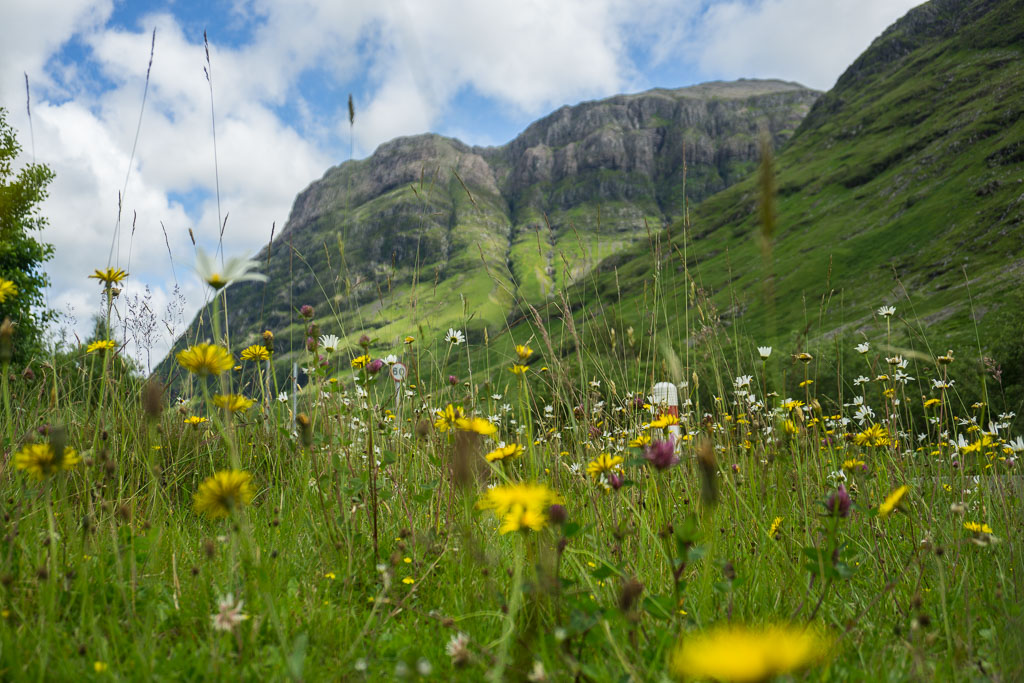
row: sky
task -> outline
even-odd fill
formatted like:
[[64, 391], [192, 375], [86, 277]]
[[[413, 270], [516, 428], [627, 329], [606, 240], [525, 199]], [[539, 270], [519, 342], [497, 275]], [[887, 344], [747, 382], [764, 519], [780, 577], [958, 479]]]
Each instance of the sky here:
[[[130, 271], [117, 311], [127, 321], [125, 352], [154, 367], [204, 302], [205, 293], [192, 269], [195, 257], [189, 229], [199, 245], [213, 252], [222, 229], [226, 256], [253, 254], [285, 225], [295, 195], [337, 163], [370, 155], [378, 145], [399, 136], [435, 131], [477, 145], [503, 145], [533, 121], [563, 105], [658, 87], [673, 88], [714, 80], [775, 77], [825, 91], [881, 31], [919, 2], [913, 0], [339, 0], [14, 0], [5, 7], [0, 30], [0, 102], [23, 147], [21, 162], [47, 163], [57, 174], [42, 210], [50, 223], [40, 238], [55, 245], [46, 302], [62, 315], [58, 325], [71, 339], [86, 337], [101, 306], [100, 287], [86, 276], [110, 264]], [[351, 94], [356, 110], [351, 127], [346, 101]]]

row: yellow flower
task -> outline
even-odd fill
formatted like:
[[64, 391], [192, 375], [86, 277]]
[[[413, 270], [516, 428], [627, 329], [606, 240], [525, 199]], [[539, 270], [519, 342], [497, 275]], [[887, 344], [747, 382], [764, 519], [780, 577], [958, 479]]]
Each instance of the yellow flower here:
[[923, 408], [927, 409], [940, 404], [941, 400], [937, 398], [932, 398], [925, 401]]
[[65, 447], [62, 455], [58, 456], [52, 446], [48, 444], [28, 444], [14, 456], [15, 468], [24, 470], [34, 479], [41, 480], [50, 476], [61, 470], [68, 470], [80, 461], [80, 458], [75, 450], [70, 447]]
[[799, 429], [796, 423], [792, 420], [787, 419], [783, 421], [783, 432], [788, 435], [792, 436], [798, 434]]
[[669, 414], [663, 414], [651, 422], [648, 426], [649, 429], [657, 429], [679, 424], [679, 417]]
[[200, 375], [218, 375], [231, 369], [234, 364], [234, 360], [230, 352], [226, 349], [216, 345], [205, 343], [200, 343], [178, 353], [176, 357], [180, 365], [190, 372]]
[[412, 578], [410, 577], [406, 577], [402, 579], [403, 584], [410, 585], [414, 584], [415, 582], [416, 581]]
[[0, 303], [3, 303], [7, 298], [12, 297], [17, 294], [17, 289], [12, 281], [6, 280], [0, 277]]
[[99, 340], [90, 344], [87, 348], [87, 353], [99, 352], [103, 352], [114, 349], [116, 345], [114, 341], [110, 340]]
[[802, 388], [806, 387], [814, 383], [814, 380], [809, 379], [803, 381], [798, 384]]
[[901, 506], [904, 497], [909, 490], [909, 486], [903, 485], [896, 489], [888, 495], [884, 502], [879, 505], [878, 516], [884, 519], [895, 509]]
[[851, 472], [864, 469], [866, 465], [865, 461], [854, 459], [846, 459], [842, 465], [842, 469], [846, 471]]
[[404, 343], [407, 344], [411, 344], [415, 342], [415, 338], [411, 336], [406, 336], [404, 339]]
[[242, 351], [240, 355], [242, 360], [251, 361], [262, 361], [269, 360], [270, 354], [267, 348], [262, 345], [251, 345]]
[[490, 436], [497, 432], [497, 427], [484, 418], [480, 417], [460, 417], [455, 420], [455, 426], [462, 431], [473, 432], [485, 436]]
[[805, 404], [801, 401], [797, 400], [788, 400], [781, 403], [780, 407], [785, 410], [792, 411], [803, 406]]
[[197, 513], [205, 515], [210, 518], [226, 517], [236, 508], [249, 504], [255, 495], [251, 485], [251, 475], [247, 472], [236, 470], [225, 470], [217, 473], [203, 482], [194, 497], [194, 508]]
[[601, 453], [596, 459], [588, 463], [586, 470], [588, 475], [597, 480], [602, 474], [607, 474], [620, 469], [624, 459], [622, 456], [612, 456], [607, 453]]
[[529, 346], [525, 345], [515, 345], [515, 351], [517, 355], [520, 359], [525, 361], [533, 354], [533, 350]]
[[524, 375], [528, 369], [528, 366], [521, 364], [513, 364], [509, 369], [513, 374], [520, 375]]
[[368, 365], [371, 359], [369, 355], [363, 355], [353, 358], [351, 362], [351, 367], [354, 369], [360, 369]]
[[106, 672], [108, 669], [108, 665], [101, 661], [94, 661], [93, 666], [94, 672], [98, 674]]
[[517, 457], [522, 454], [524, 450], [522, 445], [513, 443], [506, 446], [503, 446], [495, 449], [486, 454], [485, 457], [488, 462], [499, 461], [509, 458]]
[[536, 531], [542, 529], [547, 523], [546, 511], [553, 504], [559, 504], [563, 502], [560, 496], [544, 484], [518, 483], [498, 486], [487, 490], [476, 503], [477, 509], [492, 510], [501, 524], [499, 531], [503, 534], [513, 531], [531, 529]]
[[796, 672], [824, 659], [829, 645], [826, 639], [811, 629], [786, 625], [773, 625], [754, 628], [730, 625], [719, 627], [710, 631], [683, 637], [670, 656], [669, 668], [671, 673], [679, 678], [708, 679], [743, 682], [765, 681], [776, 676]]
[[990, 526], [984, 523], [970, 522], [964, 522], [964, 528], [974, 533], [981, 534], [992, 534], [993, 532]]
[[651, 442], [652, 438], [648, 435], [640, 435], [630, 441], [628, 445], [633, 448], [642, 448]]
[[245, 397], [241, 395], [233, 394], [227, 395], [214, 395], [213, 401], [216, 406], [227, 409], [231, 413], [247, 411], [256, 401]]
[[444, 432], [448, 431], [455, 423], [456, 419], [461, 418], [461, 411], [450, 403], [443, 409], [436, 411], [436, 418], [434, 424], [435, 428], [439, 431]]
[[103, 270], [95, 269], [94, 274], [87, 276], [91, 279], [98, 279], [104, 286], [108, 288], [116, 284], [120, 284], [128, 275], [123, 269], [109, 267]]
[[194, 416], [190, 416], [184, 420], [184, 424], [196, 426], [205, 423], [209, 420], [205, 417], [198, 416], [192, 415]]
[[783, 521], [783, 517], [775, 517], [770, 528], [768, 533], [769, 537], [774, 538], [778, 538], [777, 535], [781, 527]]
[[855, 435], [855, 443], [860, 446], [878, 447], [887, 446], [889, 443], [889, 437], [886, 429], [877, 424], [874, 424], [865, 430]]
[[336, 574], [332, 572], [328, 572], [324, 574], [324, 578], [325, 578], [329, 580], [335, 580], [336, 578]]

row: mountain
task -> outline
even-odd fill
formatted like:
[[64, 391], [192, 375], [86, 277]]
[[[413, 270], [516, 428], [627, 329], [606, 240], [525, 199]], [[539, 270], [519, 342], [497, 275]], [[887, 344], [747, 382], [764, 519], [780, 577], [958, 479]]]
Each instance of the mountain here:
[[[759, 204], [762, 191], [757, 173], [704, 200], [692, 213], [688, 225], [678, 220], [649, 244], [636, 244], [607, 259], [566, 295], [571, 310], [553, 306], [541, 310], [557, 354], [569, 354], [579, 343], [561, 322], [571, 312], [576, 331], [589, 323], [603, 331], [581, 341], [590, 354], [606, 348], [623, 354], [629, 328], [657, 354], [658, 344], [668, 342], [679, 350], [739, 337], [747, 342], [739, 352], [749, 360], [756, 344], [773, 344], [785, 353], [810, 348], [832, 355], [865, 339], [885, 343], [888, 329], [875, 310], [884, 304], [897, 307], [891, 326], [892, 345], [915, 348], [931, 356], [948, 348], [989, 353], [997, 316], [1024, 301], [1024, 80], [1024, 3], [1019, 0], [934, 0], [910, 11], [878, 37], [817, 102], [774, 160], [776, 234], [768, 244], [761, 239]], [[529, 319], [511, 329], [510, 339], [525, 339], [536, 333]]]
[[[392, 344], [423, 326], [436, 330], [454, 326], [467, 328], [471, 339], [501, 332], [518, 301], [542, 302], [550, 293], [578, 281], [602, 260], [646, 239], [683, 213], [684, 208], [744, 178], [755, 167], [762, 130], [780, 147], [793, 133], [820, 93], [795, 84], [778, 81], [742, 80], [619, 96], [562, 108], [529, 126], [521, 135], [502, 147], [473, 147], [440, 135], [405, 136], [382, 145], [368, 158], [333, 167], [297, 197], [284, 230], [255, 258], [265, 265], [269, 283], [239, 283], [228, 290], [228, 317], [233, 347], [252, 343], [265, 328], [276, 331], [281, 362], [303, 348], [305, 325], [295, 313], [302, 304], [314, 304], [322, 332], [338, 333], [350, 343], [364, 333]], [[200, 328], [201, 315], [176, 347], [210, 335], [208, 324]]]

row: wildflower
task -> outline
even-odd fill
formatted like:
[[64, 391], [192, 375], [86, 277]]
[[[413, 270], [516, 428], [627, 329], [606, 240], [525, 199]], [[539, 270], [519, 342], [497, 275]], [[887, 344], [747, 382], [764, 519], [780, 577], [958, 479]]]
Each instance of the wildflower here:
[[414, 343], [415, 342], [415, 338], [411, 336], [406, 336], [404, 339], [404, 343], [408, 345], [410, 345]]
[[875, 414], [872, 408], [866, 405], [861, 405], [855, 413], [854, 417], [861, 426], [870, 418], [874, 418]]
[[456, 420], [461, 417], [461, 411], [449, 403], [444, 409], [436, 411], [435, 416], [434, 426], [438, 431], [445, 432], [450, 428], [454, 426]]
[[772, 346], [758, 346], [757, 349], [762, 360], [767, 360], [770, 356], [772, 352]]
[[14, 463], [16, 468], [25, 470], [29, 476], [37, 480], [42, 480], [62, 470], [69, 470], [81, 460], [75, 450], [70, 447], [64, 447], [59, 456], [52, 444], [28, 444], [14, 456]]
[[270, 354], [267, 348], [262, 345], [251, 345], [242, 351], [240, 355], [242, 360], [251, 361], [262, 361], [269, 360]]
[[867, 353], [870, 348], [869, 342], [862, 342], [855, 347], [855, 350], [862, 355]]
[[924, 408], [927, 409], [941, 404], [941, 400], [937, 398], [932, 398], [925, 401], [923, 405]]
[[485, 459], [489, 462], [498, 461], [520, 456], [524, 451], [523, 446], [516, 443], [507, 445], [503, 445], [489, 452], [485, 455]]
[[883, 503], [880, 504], [878, 510], [878, 516], [884, 519], [896, 509], [902, 507], [903, 500], [909, 489], [905, 484], [896, 489], [886, 497]]
[[830, 647], [825, 639], [812, 630], [797, 626], [775, 625], [753, 628], [729, 625], [719, 627], [708, 632], [683, 637], [670, 656], [669, 668], [672, 674], [680, 678], [709, 679], [724, 681], [765, 681], [780, 675], [794, 673], [824, 659]]
[[406, 577], [402, 579], [402, 583], [407, 585], [411, 585], [415, 583], [415, 579], [411, 577]]
[[596, 480], [602, 476], [610, 474], [620, 469], [624, 459], [622, 456], [612, 456], [608, 453], [601, 453], [597, 458], [589, 463], [586, 468], [586, 473]]
[[883, 306], [877, 309], [877, 314], [883, 317], [890, 318], [895, 312], [895, 307], [891, 306]]
[[520, 359], [524, 361], [530, 358], [534, 351], [527, 345], [520, 345], [515, 345], [515, 351], [517, 355]]
[[94, 672], [98, 674], [103, 673], [107, 671], [109, 667], [105, 662], [99, 661], [94, 661], [93, 666]]
[[674, 454], [675, 447], [674, 440], [671, 436], [668, 440], [653, 441], [645, 450], [643, 456], [648, 462], [652, 466], [659, 471], [663, 471], [678, 463], [680, 459]]
[[226, 395], [214, 395], [213, 401], [216, 406], [227, 409], [230, 413], [243, 412], [247, 410], [256, 402], [244, 396], [235, 394], [228, 394]]
[[775, 517], [772, 523], [768, 532], [768, 536], [777, 540], [781, 540], [781, 533], [780, 531], [783, 520], [783, 517]]
[[192, 415], [194, 416], [190, 416], [184, 420], [184, 424], [195, 426], [208, 422], [208, 418], [199, 416]]
[[2, 278], [0, 278], [0, 303], [2, 303], [8, 298], [15, 296], [18, 291], [13, 282]]
[[524, 375], [528, 369], [528, 366], [521, 364], [513, 364], [509, 369], [513, 374], [520, 375]]
[[116, 345], [113, 340], [99, 340], [90, 344], [87, 348], [87, 353], [99, 352], [102, 353], [114, 349]]
[[176, 357], [180, 365], [190, 372], [200, 375], [218, 375], [231, 369], [235, 363], [233, 357], [227, 349], [219, 346], [206, 343], [200, 343], [178, 353]]
[[456, 330], [450, 327], [444, 339], [444, 340], [450, 344], [457, 345], [461, 344], [465, 342], [465, 334], [460, 330]]
[[796, 409], [801, 407], [805, 404], [801, 401], [792, 399], [787, 399], [780, 404], [780, 408], [791, 412]]
[[229, 593], [218, 600], [218, 612], [211, 616], [211, 620], [213, 629], [219, 631], [232, 631], [239, 624], [249, 617], [242, 612], [243, 604], [241, 600], [235, 603], [233, 594]]
[[258, 262], [242, 257], [233, 257], [224, 264], [223, 269], [218, 268], [215, 259], [208, 256], [202, 248], [197, 248], [196, 263], [195, 269], [200, 278], [214, 290], [219, 291], [233, 282], [240, 281], [267, 281], [267, 276], [253, 271], [259, 266]]
[[322, 335], [319, 339], [319, 345], [329, 354], [337, 350], [340, 343], [339, 336], [331, 334], [332, 335]]
[[799, 383], [799, 387], [802, 388], [806, 387], [814, 383], [814, 380], [810, 379], [809, 379], [802, 381]]
[[992, 534], [993, 532], [992, 528], [988, 525], [984, 523], [970, 522], [965, 522], [963, 526], [967, 530], [977, 534]]
[[630, 441], [628, 445], [632, 448], [642, 448], [651, 442], [652, 438], [648, 435], [640, 435]]
[[462, 666], [469, 662], [472, 653], [468, 650], [469, 636], [461, 631], [451, 637], [446, 646], [446, 652], [451, 659], [452, 665], [457, 667]]
[[362, 369], [370, 363], [371, 359], [369, 355], [365, 354], [356, 357], [352, 359], [350, 364], [353, 369]]
[[129, 275], [124, 270], [117, 268], [109, 267], [103, 270], [95, 269], [94, 274], [87, 276], [91, 279], [96, 279], [102, 283], [104, 287], [110, 289], [114, 284], [119, 284]]
[[865, 461], [854, 459], [846, 459], [842, 465], [842, 470], [853, 473], [857, 471], [866, 471], [867, 467]]
[[679, 424], [679, 417], [667, 413], [660, 416], [648, 424], [648, 429], [662, 429]]
[[939, 356], [935, 359], [939, 365], [947, 365], [951, 364], [954, 360], [954, 352], [950, 348], [944, 356]]
[[543, 484], [518, 483], [498, 486], [487, 490], [476, 503], [477, 509], [492, 510], [501, 524], [499, 530], [501, 534], [527, 529], [538, 531], [544, 528], [548, 521], [546, 511], [551, 505], [563, 503], [560, 496]]
[[877, 447], [887, 446], [890, 442], [887, 430], [876, 423], [855, 435], [855, 443], [860, 446]]
[[277, 401], [281, 403], [285, 403], [287, 402], [289, 398], [287, 392], [280, 392], [277, 397]]
[[749, 387], [753, 378], [751, 375], [742, 375], [735, 378], [734, 381], [734, 388], [739, 389]]
[[796, 436], [799, 432], [799, 428], [793, 420], [788, 419], [783, 421], [782, 427], [785, 434], [789, 436]]
[[489, 436], [497, 432], [497, 428], [486, 419], [481, 417], [460, 417], [455, 420], [455, 426], [462, 431], [473, 432], [485, 436]]
[[844, 484], [840, 483], [836, 491], [830, 495], [825, 504], [829, 515], [832, 515], [844, 518], [848, 516], [852, 501], [846, 489]]
[[379, 359], [375, 359], [366, 364], [366, 369], [369, 374], [374, 375], [381, 370], [384, 364], [383, 360]]
[[251, 485], [251, 475], [245, 471], [235, 470], [223, 470], [206, 479], [200, 486], [198, 491], [194, 496], [194, 508], [197, 513], [205, 515], [210, 518], [217, 518], [226, 517], [236, 508], [249, 504], [255, 495]]

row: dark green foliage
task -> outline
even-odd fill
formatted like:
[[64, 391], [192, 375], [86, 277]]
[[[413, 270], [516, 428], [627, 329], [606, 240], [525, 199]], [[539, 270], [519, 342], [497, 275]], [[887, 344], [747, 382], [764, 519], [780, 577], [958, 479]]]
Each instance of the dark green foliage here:
[[45, 326], [56, 314], [44, 308], [43, 290], [49, 283], [49, 279], [40, 266], [53, 256], [53, 246], [42, 242], [33, 234], [45, 228], [47, 220], [39, 214], [39, 205], [47, 196], [47, 186], [53, 178], [53, 173], [45, 164], [26, 164], [16, 175], [12, 170], [21, 149], [13, 129], [6, 121], [6, 110], [0, 106], [0, 277], [13, 282], [18, 291], [16, 295], [0, 303], [0, 320], [8, 316], [16, 324], [13, 364], [23, 363], [41, 351]]

